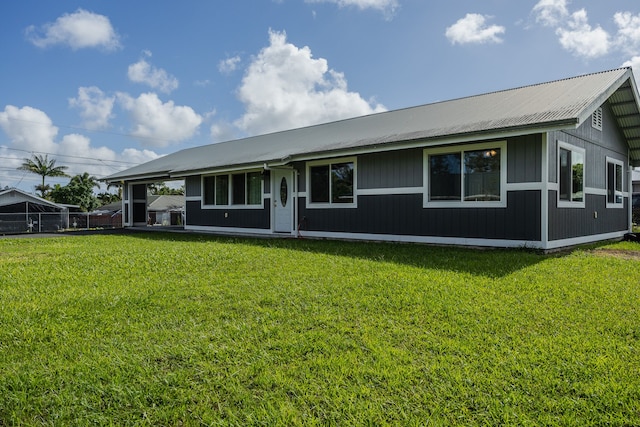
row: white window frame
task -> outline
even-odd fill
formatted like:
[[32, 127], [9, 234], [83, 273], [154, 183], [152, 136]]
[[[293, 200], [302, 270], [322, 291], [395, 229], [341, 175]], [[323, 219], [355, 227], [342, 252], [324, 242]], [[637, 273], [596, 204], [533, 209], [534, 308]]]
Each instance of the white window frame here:
[[[250, 173], [262, 173], [261, 169], [254, 169], [256, 170], [251, 170], [202, 175], [201, 178], [201, 208], [204, 209], [264, 209], [264, 180], [261, 175], [260, 188], [260, 204], [247, 204], [248, 194], [246, 187], [247, 183], [247, 175]], [[215, 205], [215, 193], [213, 200], [214, 204], [205, 204], [205, 178], [217, 177], [218, 176], [227, 176], [228, 182], [228, 197], [227, 204]], [[245, 174], [245, 204], [232, 204], [233, 194], [233, 176], [239, 174]]]
[[[333, 209], [350, 208], [357, 208], [357, 157], [345, 157], [343, 158], [338, 158], [326, 159], [314, 161], [310, 161], [306, 163], [306, 208], [312, 209], [329, 208]], [[310, 171], [312, 167], [325, 165], [329, 167], [333, 164], [337, 164], [339, 163], [353, 163], [353, 202], [349, 203], [338, 203], [332, 202], [332, 191], [331, 180], [330, 178], [329, 198], [329, 202], [312, 202], [311, 183], [311, 175]]]
[[[624, 195], [625, 197], [624, 188], [625, 181], [624, 176], [625, 176], [624, 169], [624, 162], [620, 160], [606, 156], [606, 169], [605, 173], [606, 187], [607, 196], [606, 207], [609, 208], [624, 208]], [[608, 169], [610, 163], [616, 166], [620, 166], [622, 170], [621, 177], [621, 186], [622, 190], [618, 191], [615, 188], [615, 183], [614, 181], [613, 190], [615, 195], [620, 197], [620, 202], [609, 203], [609, 199], [608, 194], [610, 186], [609, 180], [609, 176]]]
[[[507, 143], [505, 140], [486, 143], [479, 143], [451, 146], [424, 149], [423, 154], [423, 180], [424, 184], [423, 203], [423, 208], [476, 208], [480, 207], [485, 208], [503, 208], [507, 206]], [[496, 201], [464, 201], [465, 190], [464, 169], [464, 152], [473, 151], [495, 149], [500, 148], [500, 200]], [[459, 201], [430, 201], [430, 155], [449, 154], [461, 153], [461, 197]]]
[[[556, 154], [557, 159], [556, 164], [557, 195], [557, 204], [558, 208], [585, 208], [587, 186], [586, 185], [587, 168], [586, 149], [561, 141], [558, 141], [557, 145]], [[583, 196], [581, 201], [565, 200], [561, 200], [560, 197], [561, 192], [560, 171], [561, 166], [560, 163], [560, 150], [562, 149], [581, 154], [583, 159], [583, 186], [582, 190]]]

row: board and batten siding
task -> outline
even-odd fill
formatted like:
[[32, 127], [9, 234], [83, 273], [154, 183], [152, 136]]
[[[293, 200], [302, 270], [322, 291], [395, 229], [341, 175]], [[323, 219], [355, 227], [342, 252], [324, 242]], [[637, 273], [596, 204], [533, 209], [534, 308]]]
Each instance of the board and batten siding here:
[[553, 131], [548, 134], [549, 183], [558, 185], [558, 142], [563, 142], [584, 149], [585, 155], [584, 183], [585, 187], [585, 208], [559, 207], [557, 202], [558, 194], [557, 189], [551, 189], [548, 193], [548, 237], [550, 241], [575, 238], [600, 234], [623, 232], [628, 229], [628, 197], [624, 199], [623, 208], [607, 208], [606, 203], [607, 175], [607, 157], [622, 161], [624, 165], [623, 191], [627, 192], [630, 187], [627, 177], [628, 148], [608, 104], [603, 105], [603, 122], [602, 131], [593, 128], [590, 118], [575, 130]]
[[186, 203], [186, 226], [243, 229], [262, 229], [267, 230], [271, 228], [270, 205], [270, 188], [269, 171], [263, 172], [263, 204], [262, 208], [241, 208], [231, 205], [227, 207], [219, 206], [214, 209], [202, 207], [203, 200], [202, 179], [202, 175], [194, 176], [190, 176], [185, 179]]
[[416, 187], [422, 187], [423, 183], [423, 148], [412, 149], [375, 153], [362, 155], [358, 157], [358, 180], [358, 189], [370, 189]]
[[186, 206], [187, 215], [186, 226], [208, 227], [216, 227], [258, 229], [270, 229], [270, 199], [264, 199], [262, 209], [258, 208], [246, 209], [231, 208], [202, 209], [200, 200], [186, 200]]
[[186, 197], [200, 197], [202, 193], [201, 186], [202, 177], [199, 175], [195, 176], [189, 176], [185, 178], [185, 193]]
[[[357, 208], [307, 208], [305, 197], [300, 197], [298, 207], [302, 230], [331, 233], [354, 233], [408, 236], [519, 240], [541, 241], [541, 191], [528, 189], [507, 192], [507, 206], [503, 208], [458, 208], [423, 208], [424, 147], [410, 149], [358, 155], [357, 160], [357, 191], [367, 190], [365, 194], [357, 194]], [[542, 138], [540, 134], [509, 138], [507, 142], [507, 180], [508, 184], [527, 183], [540, 183], [542, 175]], [[402, 194], [406, 188], [417, 190], [408, 194]], [[452, 145], [452, 151], [458, 149]]]
[[557, 195], [555, 191], [549, 191], [549, 241], [575, 238], [586, 236], [618, 232], [627, 230], [628, 206], [628, 198], [624, 199], [624, 208], [606, 209], [606, 196], [594, 195], [587, 194], [585, 200], [585, 208], [557, 208]]

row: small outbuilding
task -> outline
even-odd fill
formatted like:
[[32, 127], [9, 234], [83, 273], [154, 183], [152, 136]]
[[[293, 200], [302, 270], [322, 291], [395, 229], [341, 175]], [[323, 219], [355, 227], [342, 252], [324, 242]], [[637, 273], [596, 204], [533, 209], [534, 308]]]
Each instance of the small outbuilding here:
[[0, 190], [0, 233], [46, 232], [59, 231], [68, 228], [69, 222], [69, 206], [58, 204], [15, 188]]
[[630, 67], [534, 85], [198, 147], [186, 149], [112, 175], [106, 181], [124, 183], [124, 226], [147, 224], [146, 185], [164, 180], [186, 180], [185, 230], [253, 234], [502, 247], [532, 247], [546, 250], [601, 240], [621, 238], [631, 229], [631, 168], [640, 165], [640, 108], [638, 92]]
[[147, 198], [148, 203], [147, 208], [149, 225], [172, 226], [179, 226], [183, 225], [184, 218], [184, 213], [185, 197], [181, 195], [149, 195]]

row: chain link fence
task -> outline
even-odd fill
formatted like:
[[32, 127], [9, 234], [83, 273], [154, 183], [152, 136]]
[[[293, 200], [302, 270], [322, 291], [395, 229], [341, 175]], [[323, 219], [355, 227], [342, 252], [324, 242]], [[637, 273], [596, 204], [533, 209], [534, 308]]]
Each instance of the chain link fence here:
[[0, 234], [39, 233], [47, 233], [58, 232], [77, 229], [103, 229], [122, 228], [122, 216], [120, 212], [114, 214], [110, 213], [57, 212], [49, 212], [33, 213], [0, 213]]

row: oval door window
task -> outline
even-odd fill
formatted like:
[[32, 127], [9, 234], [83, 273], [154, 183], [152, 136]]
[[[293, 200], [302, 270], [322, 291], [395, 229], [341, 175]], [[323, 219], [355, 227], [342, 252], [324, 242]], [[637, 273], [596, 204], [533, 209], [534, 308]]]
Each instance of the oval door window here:
[[281, 181], [280, 188], [280, 196], [282, 207], [285, 207], [287, 203], [288, 193], [288, 188], [287, 181], [285, 177], [283, 177]]

